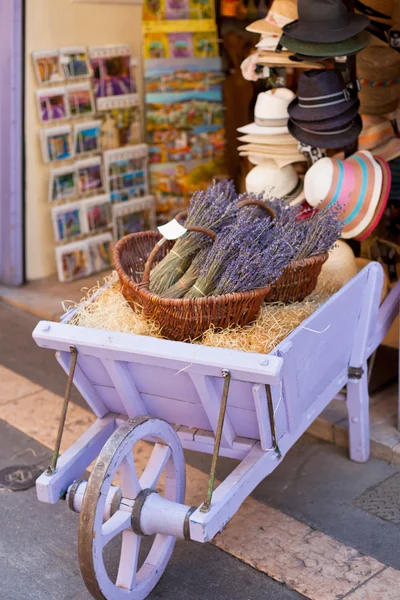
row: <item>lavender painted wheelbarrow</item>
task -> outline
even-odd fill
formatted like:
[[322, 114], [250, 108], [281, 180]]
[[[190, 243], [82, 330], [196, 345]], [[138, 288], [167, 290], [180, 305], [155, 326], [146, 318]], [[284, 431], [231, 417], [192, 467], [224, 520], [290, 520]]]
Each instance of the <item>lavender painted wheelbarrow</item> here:
[[[38, 500], [53, 504], [64, 497], [72, 510], [80, 514], [78, 543], [81, 571], [86, 584], [94, 598], [112, 600], [137, 600], [145, 598], [158, 582], [172, 553], [176, 537], [205, 542], [213, 538], [228, 522], [255, 487], [278, 466], [287, 452], [334, 397], [346, 384], [350, 439], [350, 457], [358, 462], [367, 460], [369, 453], [369, 430], [366, 358], [367, 346], [377, 322], [383, 274], [380, 264], [371, 263], [309, 318], [268, 355], [253, 354], [71, 326], [68, 314], [61, 323], [40, 322], [32, 335], [39, 346], [56, 350], [58, 360], [96, 415], [98, 420], [57, 460], [57, 449], [65, 416], [63, 411], [53, 464], [37, 481]], [[198, 508], [185, 505], [185, 462], [182, 448], [213, 454], [209, 489], [204, 491], [204, 501]], [[108, 574], [104, 560], [107, 544], [123, 532], [117, 578]], [[154, 445], [150, 459], [142, 475], [137, 477], [132, 448], [141, 440], [148, 440]], [[239, 459], [241, 464], [213, 491], [217, 455]], [[155, 534], [150, 551], [142, 564], [138, 562], [141, 540]], [[155, 488], [162, 474], [165, 479], [164, 492], [159, 494]], [[86, 468], [96, 460], [88, 481], [83, 480]]]

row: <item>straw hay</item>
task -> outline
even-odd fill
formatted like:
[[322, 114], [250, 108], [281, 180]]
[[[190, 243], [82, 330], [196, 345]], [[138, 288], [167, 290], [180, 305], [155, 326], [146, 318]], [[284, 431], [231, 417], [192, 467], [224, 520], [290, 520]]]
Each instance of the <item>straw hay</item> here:
[[[264, 305], [258, 318], [254, 323], [243, 328], [230, 328], [219, 332], [209, 329], [201, 338], [191, 342], [197, 344], [239, 350], [246, 352], [268, 353], [306, 319], [340, 287], [337, 282], [320, 277], [315, 291], [304, 301], [286, 305], [278, 303]], [[64, 303], [64, 307], [77, 310], [69, 324], [85, 327], [161, 338], [160, 329], [156, 323], [146, 319], [143, 315], [139, 306], [133, 311], [121, 293], [117, 275], [114, 273], [105, 279], [103, 283], [86, 292], [86, 295], [79, 304], [69, 303]], [[89, 300], [97, 291], [98, 295], [94, 301]], [[100, 287], [105, 284], [109, 287], [100, 292]]]

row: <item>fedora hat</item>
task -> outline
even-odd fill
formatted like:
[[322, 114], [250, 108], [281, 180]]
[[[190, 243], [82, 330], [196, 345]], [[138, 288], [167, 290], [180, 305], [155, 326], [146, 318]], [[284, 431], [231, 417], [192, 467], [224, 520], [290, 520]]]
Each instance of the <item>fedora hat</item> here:
[[361, 51], [357, 58], [357, 74], [359, 78], [361, 87], [359, 95], [361, 105], [360, 110], [362, 114], [373, 115], [384, 115], [396, 110], [399, 103], [400, 93], [400, 64], [399, 55], [396, 50], [387, 46], [371, 46]]
[[336, 206], [340, 208], [340, 216], [343, 226], [342, 238], [347, 239], [356, 237], [362, 233], [370, 223], [374, 216], [381, 195], [383, 183], [383, 175], [381, 166], [368, 151], [360, 151], [343, 161], [334, 158], [324, 157], [314, 164], [307, 172], [305, 177], [304, 188], [306, 199], [311, 206], [320, 208]]
[[358, 241], [362, 241], [371, 235], [378, 225], [382, 217], [386, 207], [391, 187], [391, 180], [392, 178], [389, 166], [387, 162], [379, 157], [376, 157], [376, 161], [380, 164], [382, 171], [383, 179], [381, 193], [378, 204], [372, 219], [368, 225], [355, 239]]
[[291, 117], [291, 121], [295, 124], [302, 128], [310, 129], [314, 131], [327, 131], [331, 130], [333, 126], [337, 127], [341, 127], [348, 124], [352, 120], [356, 117], [359, 107], [359, 102], [357, 99], [356, 103], [342, 113], [332, 118], [325, 119], [321, 120], [303, 120], [295, 119]]
[[277, 198], [289, 198], [293, 201], [303, 202], [304, 198], [303, 189], [303, 183], [298, 174], [292, 165], [288, 165], [282, 168], [278, 167], [274, 161], [270, 161], [256, 166], [247, 174], [245, 182], [246, 191], [256, 194], [265, 193]]
[[379, 116], [365, 115], [361, 115], [362, 119], [363, 127], [358, 140], [358, 149], [363, 150], [372, 150], [388, 141], [395, 136], [393, 127], [389, 119]]
[[370, 44], [371, 36], [368, 31], [363, 31], [341, 42], [315, 42], [295, 39], [286, 34], [282, 35], [281, 42], [282, 46], [295, 53], [312, 58], [313, 57], [328, 57], [347, 56], [360, 51]]
[[278, 156], [274, 153], [266, 154], [257, 153], [257, 151], [240, 151], [239, 155], [248, 159], [250, 163], [256, 166], [257, 165], [265, 164], [267, 162], [272, 161], [280, 168], [297, 163], [303, 163], [307, 162], [307, 158], [301, 153], [297, 153], [285, 156]]
[[269, 10], [265, 18], [256, 21], [247, 26], [246, 30], [255, 33], [269, 33], [281, 35], [282, 33], [282, 27], [287, 24], [298, 18], [297, 5], [297, 0], [273, 0]]
[[299, 40], [315, 42], [341, 42], [359, 33], [368, 27], [370, 23], [369, 19], [363, 15], [348, 12], [342, 0], [298, 0], [298, 20], [288, 24], [283, 27], [284, 33], [291, 37]]
[[356, 82], [350, 89], [350, 86], [346, 86], [340, 73], [337, 69], [319, 70], [310, 70], [301, 73], [299, 78], [297, 91], [298, 95], [288, 106], [288, 113], [291, 119], [298, 121], [309, 121], [330, 119], [345, 112], [352, 107], [357, 104]]
[[311, 129], [298, 127], [293, 121], [289, 120], [288, 127], [289, 131], [298, 141], [311, 146], [319, 148], [332, 149], [341, 148], [349, 145], [356, 141], [361, 131], [362, 127], [361, 117], [358, 115], [352, 120], [346, 124], [332, 129], [328, 131], [318, 131]]
[[274, 146], [283, 146], [286, 148], [293, 145], [297, 150], [298, 141], [289, 134], [282, 134], [275, 136], [269, 136], [258, 134], [248, 134], [239, 137], [238, 140], [247, 143], [259, 144], [263, 145]]
[[295, 98], [295, 94], [290, 90], [286, 88], [275, 88], [258, 94], [254, 111], [254, 122], [243, 127], [237, 129], [240, 133], [251, 134], [276, 135], [287, 133], [288, 112], [287, 108], [290, 102]]

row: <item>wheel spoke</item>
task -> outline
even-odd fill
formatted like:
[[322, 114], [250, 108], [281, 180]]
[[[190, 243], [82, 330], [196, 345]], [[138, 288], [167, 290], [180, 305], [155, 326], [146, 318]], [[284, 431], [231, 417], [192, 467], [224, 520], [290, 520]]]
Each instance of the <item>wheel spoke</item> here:
[[122, 535], [122, 543], [120, 560], [116, 582], [116, 586], [124, 589], [131, 590], [135, 586], [141, 540], [141, 537], [137, 535], [131, 530], [125, 530]]
[[142, 489], [146, 489], [149, 488], [154, 489], [156, 486], [164, 468], [171, 456], [171, 450], [169, 446], [162, 444], [156, 444], [154, 448], [148, 463], [141, 477], [139, 482]]
[[120, 486], [122, 490], [123, 497], [131, 499], [135, 499], [141, 490], [141, 485], [140, 487], [133, 456], [131, 451], [125, 457], [120, 464], [119, 468], [120, 480]]
[[103, 524], [102, 529], [102, 534], [103, 546], [105, 546], [117, 535], [121, 532], [131, 527], [131, 513], [126, 511], [118, 510], [110, 519]]

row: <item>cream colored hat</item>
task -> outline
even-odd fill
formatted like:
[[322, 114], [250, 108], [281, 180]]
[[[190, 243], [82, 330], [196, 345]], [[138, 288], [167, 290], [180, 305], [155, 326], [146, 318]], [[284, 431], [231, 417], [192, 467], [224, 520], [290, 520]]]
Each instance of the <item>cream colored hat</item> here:
[[297, 0], [273, 0], [273, 1], [266, 17], [263, 19], [257, 20], [245, 28], [249, 31], [256, 33], [274, 33], [280, 35], [282, 34], [282, 28], [292, 21], [298, 19], [297, 4]]
[[254, 111], [254, 122], [238, 129], [240, 133], [250, 134], [277, 135], [288, 133], [287, 123], [288, 121], [288, 104], [295, 98], [295, 94], [290, 90], [286, 88], [275, 88], [258, 94]]
[[358, 273], [354, 252], [346, 242], [338, 240], [332, 250], [329, 251], [329, 255], [327, 261], [322, 265], [321, 275], [328, 279], [333, 281], [341, 286], [346, 283]]
[[270, 154], [257, 154], [257, 152], [245, 151], [240, 151], [239, 155], [248, 159], [251, 164], [255, 165], [259, 165], [264, 164], [267, 162], [272, 161], [280, 168], [296, 163], [307, 162], [305, 155], [299, 153], [291, 155], [283, 156], [278, 156], [272, 153]]
[[272, 160], [256, 166], [247, 174], [245, 182], [246, 191], [251, 193], [258, 194], [264, 193], [273, 197], [279, 198], [292, 197], [296, 202], [300, 196], [300, 203], [304, 199], [302, 182], [292, 165], [288, 165], [280, 169]]
[[266, 145], [270, 147], [279, 145], [280, 146], [289, 147], [294, 146], [297, 152], [298, 141], [290, 134], [283, 134], [275, 136], [267, 136], [259, 134], [249, 134], [238, 137], [237, 139], [242, 142], [247, 143]]

